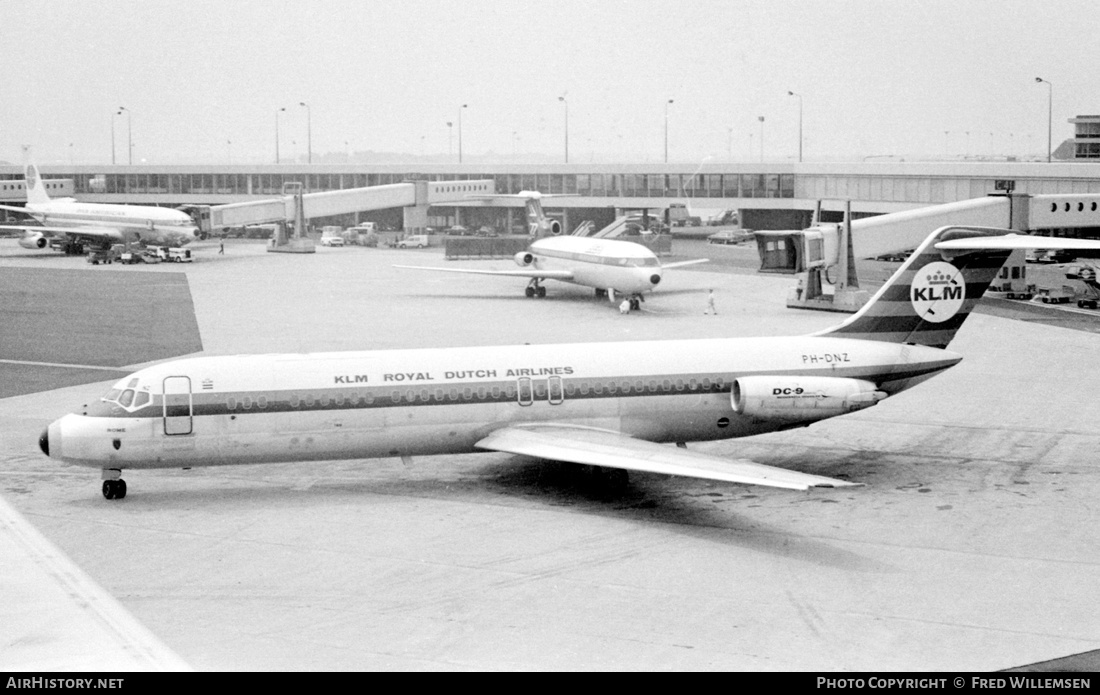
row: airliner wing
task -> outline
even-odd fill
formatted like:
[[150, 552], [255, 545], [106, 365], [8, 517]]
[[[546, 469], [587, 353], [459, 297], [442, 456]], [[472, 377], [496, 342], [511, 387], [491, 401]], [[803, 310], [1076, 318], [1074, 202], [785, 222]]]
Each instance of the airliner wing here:
[[860, 484], [773, 467], [744, 460], [731, 460], [633, 438], [617, 432], [564, 424], [511, 425], [498, 429], [474, 445], [479, 448], [561, 461], [731, 482], [803, 490], [813, 487], [848, 487]]
[[565, 270], [541, 270], [537, 269], [499, 270], [477, 269], [467, 269], [396, 265], [392, 267], [407, 269], [425, 270], [443, 272], [492, 275], [533, 278], [564, 280], [574, 280], [574, 272]]
[[115, 228], [91, 227], [58, 227], [35, 225], [0, 225], [0, 229], [9, 229], [32, 233], [38, 232], [50, 236], [66, 235], [74, 239], [91, 240], [99, 242], [106, 242], [123, 243], [125, 239], [121, 231]]
[[696, 259], [692, 260], [670, 263], [661, 263], [661, 269], [669, 269], [704, 263], [709, 262], [709, 259]]

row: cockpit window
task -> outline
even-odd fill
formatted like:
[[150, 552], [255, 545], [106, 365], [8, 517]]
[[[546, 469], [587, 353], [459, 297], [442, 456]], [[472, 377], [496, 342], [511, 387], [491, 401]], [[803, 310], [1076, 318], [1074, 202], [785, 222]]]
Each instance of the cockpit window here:
[[133, 404], [135, 408], [143, 406], [150, 401], [150, 396], [148, 392], [144, 391], [138, 391]]
[[118, 400], [118, 403], [124, 407], [129, 407], [133, 401], [134, 395], [134, 391], [131, 389], [126, 389], [121, 395]]
[[104, 396], [103, 396], [102, 400], [111, 402], [115, 402], [121, 392], [119, 389], [112, 389]]

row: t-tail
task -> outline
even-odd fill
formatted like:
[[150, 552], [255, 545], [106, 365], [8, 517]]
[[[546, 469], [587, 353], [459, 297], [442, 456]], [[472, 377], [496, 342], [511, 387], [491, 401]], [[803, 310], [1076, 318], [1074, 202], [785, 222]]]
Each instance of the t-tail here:
[[[936, 229], [863, 308], [843, 323], [814, 335], [921, 345], [945, 349], [997, 274], [1011, 251], [1011, 246], [997, 247], [996, 239], [1005, 237], [1011, 230], [983, 227], [950, 226]], [[971, 244], [965, 240], [978, 238], [986, 243]], [[951, 241], [957, 248], [936, 247]], [[965, 248], [969, 245], [982, 248]]]
[[560, 235], [562, 231], [560, 223], [556, 220], [546, 217], [541, 204], [540, 196], [535, 194], [525, 196], [525, 202], [529, 235], [535, 238]]

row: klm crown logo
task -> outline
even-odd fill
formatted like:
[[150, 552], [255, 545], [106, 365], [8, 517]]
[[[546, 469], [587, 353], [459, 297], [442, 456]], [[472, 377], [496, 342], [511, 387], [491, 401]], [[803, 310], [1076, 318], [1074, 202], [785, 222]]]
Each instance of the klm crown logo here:
[[940, 272], [935, 272], [929, 276], [927, 281], [929, 285], [947, 285], [952, 283], [953, 278], [946, 273]]

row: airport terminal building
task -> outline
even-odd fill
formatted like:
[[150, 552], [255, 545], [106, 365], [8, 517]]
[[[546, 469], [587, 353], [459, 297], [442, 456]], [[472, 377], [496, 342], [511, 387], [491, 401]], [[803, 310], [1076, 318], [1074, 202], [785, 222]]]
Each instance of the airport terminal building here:
[[[363, 164], [197, 165], [40, 165], [44, 177], [65, 182], [56, 194], [73, 195], [88, 202], [170, 205], [235, 203], [280, 195], [286, 182], [301, 182], [308, 193], [391, 184], [420, 178], [432, 181], [493, 180], [496, 193], [512, 194], [534, 189], [545, 194], [570, 194], [547, 204], [562, 212], [567, 230], [587, 218], [604, 225], [625, 209], [666, 208], [672, 203], [684, 203], [701, 216], [731, 209], [739, 210], [742, 226], [753, 229], [786, 229], [808, 227], [814, 207], [821, 200], [825, 219], [838, 219], [845, 200], [850, 200], [855, 218], [983, 197], [1010, 188], [1021, 194], [1100, 194], [1100, 162], [1083, 159], [1055, 163], [984, 160], [801, 163], [795, 162], [674, 164], [654, 163], [602, 164], [453, 164], [377, 165]], [[474, 199], [468, 204], [433, 207], [431, 214], [438, 223], [491, 224], [500, 218], [500, 209]], [[22, 180], [21, 166], [0, 166], [0, 180]], [[23, 200], [22, 186], [0, 189], [0, 198], [14, 202]], [[358, 219], [333, 221], [353, 223]]]

